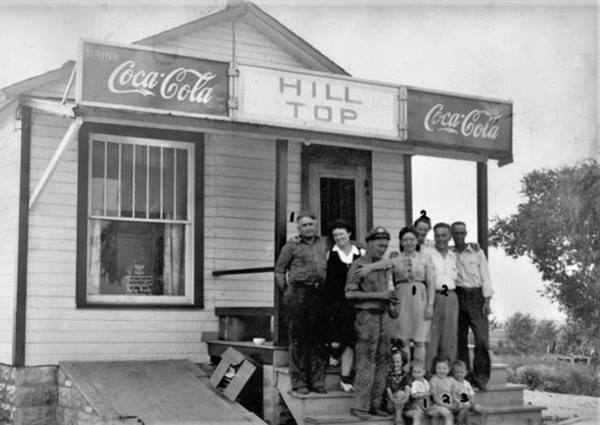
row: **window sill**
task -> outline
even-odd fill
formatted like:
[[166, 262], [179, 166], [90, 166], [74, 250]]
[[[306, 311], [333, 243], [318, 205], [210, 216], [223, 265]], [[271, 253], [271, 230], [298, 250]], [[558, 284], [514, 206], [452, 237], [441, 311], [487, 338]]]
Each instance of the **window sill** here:
[[77, 303], [77, 309], [136, 309], [134, 310], [143, 309], [169, 309], [192, 310], [204, 309], [204, 305], [200, 304], [155, 304], [147, 303], [149, 304], [135, 303]]

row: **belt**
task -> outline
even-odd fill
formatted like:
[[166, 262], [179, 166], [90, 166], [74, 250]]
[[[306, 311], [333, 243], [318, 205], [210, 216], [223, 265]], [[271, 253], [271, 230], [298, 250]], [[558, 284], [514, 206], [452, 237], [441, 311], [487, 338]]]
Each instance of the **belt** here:
[[419, 283], [426, 284], [426, 282], [417, 280], [410, 281], [408, 280], [403, 280], [399, 281], [395, 281], [394, 284], [406, 284]]
[[463, 287], [457, 286], [456, 289], [457, 292], [477, 292], [482, 290], [482, 287]]
[[435, 293], [440, 294], [446, 294], [455, 292], [455, 289], [449, 289], [437, 290], [436, 288]]
[[319, 281], [297, 281], [299, 282], [294, 282], [293, 281], [292, 286], [309, 288], [318, 289], [323, 286], [323, 283]]

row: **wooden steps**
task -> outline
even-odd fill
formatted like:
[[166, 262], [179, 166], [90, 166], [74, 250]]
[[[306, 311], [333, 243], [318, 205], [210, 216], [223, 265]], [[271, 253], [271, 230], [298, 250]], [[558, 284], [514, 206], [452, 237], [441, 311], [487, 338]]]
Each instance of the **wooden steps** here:
[[[393, 416], [386, 417], [372, 416], [367, 420], [362, 420], [349, 414], [352, 403], [352, 394], [339, 391], [339, 369], [328, 369], [325, 386], [329, 393], [323, 394], [311, 393], [304, 395], [291, 391], [291, 382], [288, 368], [284, 367], [275, 368], [277, 379], [276, 384], [280, 394], [298, 425], [312, 424], [335, 425], [351, 424], [382, 425], [393, 425]], [[471, 413], [469, 417], [469, 425], [542, 425], [542, 407], [537, 406], [523, 405], [523, 391], [527, 386], [507, 383], [507, 365], [495, 364], [492, 368], [491, 379], [485, 392], [476, 390], [475, 402], [482, 406], [481, 413]], [[439, 420], [429, 420], [425, 422], [429, 425], [442, 425], [441, 417]]]

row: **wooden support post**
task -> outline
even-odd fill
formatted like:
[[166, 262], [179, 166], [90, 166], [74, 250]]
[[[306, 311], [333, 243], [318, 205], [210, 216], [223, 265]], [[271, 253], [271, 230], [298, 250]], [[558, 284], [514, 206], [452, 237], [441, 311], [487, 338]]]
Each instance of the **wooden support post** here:
[[488, 254], [488, 190], [487, 167], [487, 162], [477, 162], [477, 215], [478, 237], [478, 243], [487, 256]]
[[28, 252], [29, 208], [29, 196], [30, 180], [32, 111], [30, 107], [24, 106], [21, 110], [21, 148], [19, 192], [18, 244], [17, 249], [16, 304], [14, 323], [12, 364], [17, 367], [25, 367], [26, 331], [27, 291]]
[[412, 155], [408, 155], [404, 154], [404, 172], [405, 212], [405, 221], [406, 225], [411, 225], [413, 221], [412, 210], [413, 206], [412, 185]]
[[[285, 245], [287, 237], [287, 196], [288, 186], [287, 182], [288, 178], [288, 140], [276, 140], [276, 165], [275, 188], [275, 240], [274, 261], [276, 261], [283, 246]], [[283, 297], [278, 288], [276, 282], [274, 282], [274, 324], [273, 337], [274, 345], [287, 345], [287, 328], [282, 310], [283, 302]]]

